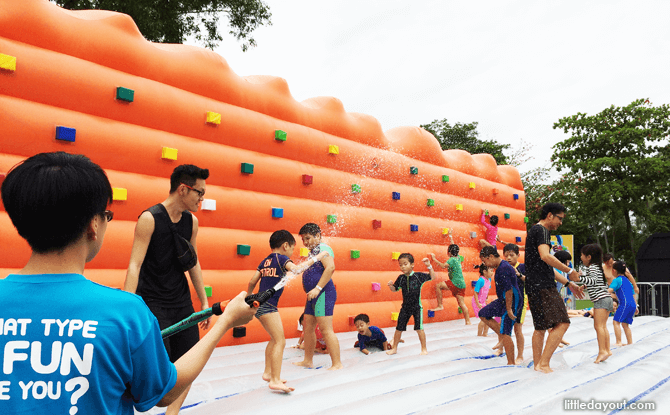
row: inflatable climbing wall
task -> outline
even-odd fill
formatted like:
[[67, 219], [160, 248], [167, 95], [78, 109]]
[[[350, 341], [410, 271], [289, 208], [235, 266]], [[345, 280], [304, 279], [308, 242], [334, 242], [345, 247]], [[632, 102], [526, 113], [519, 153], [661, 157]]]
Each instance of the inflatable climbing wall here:
[[[299, 240], [293, 261], [300, 262], [306, 254], [297, 233], [301, 226], [309, 221], [321, 225], [325, 242], [334, 248], [336, 271], [333, 278], [339, 294], [333, 322], [337, 332], [354, 330], [353, 315], [367, 312], [376, 326], [390, 327], [401, 303], [401, 293], [392, 293], [385, 284], [399, 275], [397, 255], [409, 251], [416, 259], [416, 271], [426, 271], [420, 260], [432, 251], [445, 262], [448, 228], [461, 248], [469, 306], [472, 293], [471, 281], [477, 279], [478, 241], [485, 235], [479, 219], [483, 208], [500, 217], [499, 234], [503, 240], [525, 243], [525, 199], [518, 171], [512, 166], [497, 166], [491, 155], [474, 155], [458, 150], [442, 151], [434, 137], [419, 127], [402, 127], [383, 132], [377, 119], [365, 114], [347, 113], [338, 99], [325, 96], [298, 102], [294, 100], [284, 79], [268, 76], [238, 77], [218, 54], [196, 47], [146, 42], [129, 16], [107, 11], [66, 11], [45, 0], [3, 0], [0, 16], [0, 174], [7, 172], [14, 164], [38, 152], [61, 151], [84, 154], [106, 169], [114, 190], [114, 221], [110, 224], [102, 251], [87, 267], [86, 277], [109, 286], [122, 288], [138, 215], [146, 208], [167, 198], [170, 172], [179, 164], [194, 164], [210, 170], [206, 197], [197, 215], [200, 222], [199, 255], [211, 303], [228, 299], [245, 289], [259, 262], [270, 252], [268, 241], [273, 230], [288, 229]], [[19, 237], [5, 212], [0, 210], [0, 269], [2, 277], [24, 265], [31, 253], [26, 243]], [[288, 285], [279, 304], [287, 338], [297, 336], [296, 322], [304, 307], [305, 295], [297, 278]], [[255, 320], [248, 325], [245, 337], [233, 338], [229, 332], [219, 345], [264, 341], [270, 338]], [[454, 298], [445, 292], [445, 310], [425, 316], [425, 321], [441, 321], [461, 318]], [[425, 311], [435, 305], [434, 283], [426, 283], [422, 295]]]

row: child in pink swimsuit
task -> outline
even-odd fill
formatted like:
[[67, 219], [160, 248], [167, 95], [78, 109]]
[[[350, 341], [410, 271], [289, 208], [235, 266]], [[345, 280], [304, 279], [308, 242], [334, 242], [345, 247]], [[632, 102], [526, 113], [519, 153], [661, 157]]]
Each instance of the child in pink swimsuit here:
[[490, 216], [489, 220], [490, 224], [486, 222], [486, 216], [488, 216], [488, 211], [482, 209], [482, 214], [480, 220], [486, 229], [485, 234], [485, 239], [481, 239], [480, 244], [481, 248], [487, 246], [491, 246], [496, 247], [496, 242], [499, 241], [498, 236], [498, 229], [497, 225], [499, 220], [496, 215]]
[[[474, 267], [479, 269], [480, 276], [474, 288], [475, 293], [472, 297], [472, 304], [475, 316], [478, 316], [480, 309], [486, 306], [488, 294], [491, 287], [491, 279], [495, 273], [495, 269], [489, 268], [485, 264], [481, 264]], [[487, 336], [488, 330], [488, 326], [481, 320], [478, 326], [478, 336]]]

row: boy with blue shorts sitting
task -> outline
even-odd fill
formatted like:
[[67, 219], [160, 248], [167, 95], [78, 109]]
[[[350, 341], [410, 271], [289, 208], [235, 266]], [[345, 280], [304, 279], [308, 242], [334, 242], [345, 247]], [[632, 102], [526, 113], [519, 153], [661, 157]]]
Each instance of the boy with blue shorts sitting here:
[[340, 351], [339, 342], [333, 330], [332, 318], [337, 295], [332, 279], [335, 268], [333, 250], [327, 245], [321, 242], [321, 229], [316, 223], [307, 223], [299, 230], [304, 246], [311, 250], [310, 255], [316, 256], [323, 252], [329, 253], [309, 268], [303, 273], [303, 287], [307, 295], [304, 317], [305, 356], [303, 361], [292, 363], [299, 366], [313, 367], [313, 358], [316, 341], [315, 326], [319, 326], [331, 358], [332, 364], [330, 370], [337, 370], [343, 368], [340, 358]]
[[[480, 257], [483, 263], [488, 267], [495, 268], [496, 270], [494, 278], [495, 280], [497, 299], [479, 311], [479, 316], [493, 331], [497, 333], [507, 355], [508, 365], [515, 365], [514, 345], [511, 336], [512, 329], [518, 316], [520, 316], [523, 308], [523, 299], [518, 289], [516, 270], [506, 261], [501, 258], [496, 248], [492, 246], [486, 246], [480, 252]], [[494, 320], [494, 317], [501, 317], [500, 323]]]
[[371, 354], [367, 347], [375, 347], [385, 351], [390, 348], [387, 339], [383, 330], [375, 326], [369, 326], [370, 320], [368, 314], [359, 314], [354, 318], [354, 322], [359, 334], [358, 335], [358, 340], [355, 345], [355, 347], [359, 347], [360, 351], [366, 355]]

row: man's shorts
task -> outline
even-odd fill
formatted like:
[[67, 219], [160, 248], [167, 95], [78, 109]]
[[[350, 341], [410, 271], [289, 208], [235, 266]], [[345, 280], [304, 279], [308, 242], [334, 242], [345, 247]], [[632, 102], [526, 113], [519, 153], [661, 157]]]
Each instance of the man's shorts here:
[[479, 315], [480, 318], [493, 319], [496, 317], [501, 317], [500, 326], [500, 334], [507, 335], [511, 335], [512, 329], [516, 321], [519, 317], [523, 308], [523, 302], [517, 292], [515, 292], [514, 299], [515, 304], [512, 307], [512, 311], [517, 318], [517, 319], [510, 318], [507, 312], [506, 301], [503, 299], [498, 298], [480, 310]]
[[557, 290], [553, 287], [549, 288], [539, 289], [526, 286], [530, 310], [532, 314], [534, 329], [540, 331], [551, 329], [559, 324], [564, 323], [570, 324], [570, 320], [563, 300]]
[[304, 312], [307, 315], [311, 315], [316, 317], [333, 316], [334, 307], [337, 297], [336, 289], [332, 284], [328, 284], [315, 299], [307, 301]]
[[423, 330], [422, 320], [423, 316], [423, 309], [419, 306], [412, 308], [402, 306], [398, 316], [396, 330], [401, 331], [406, 331], [408, 321], [410, 317], [414, 318], [414, 331]]
[[[167, 352], [171, 362], [175, 362], [183, 355], [191, 349], [199, 340], [199, 330], [196, 324], [163, 340]], [[158, 320], [160, 329], [162, 330], [175, 324], [190, 316], [194, 313], [194, 309], [192, 305], [185, 306], [180, 308], [168, 308], [157, 306], [148, 305], [150, 310]]]
[[259, 307], [256, 312], [255, 315], [256, 318], [259, 318], [264, 315], [267, 314], [278, 312], [278, 310], [276, 306], [272, 304], [270, 304], [266, 302]]
[[454, 296], [465, 296], [465, 288], [459, 288], [455, 286], [451, 280], [447, 280], [446, 283], [447, 286]]

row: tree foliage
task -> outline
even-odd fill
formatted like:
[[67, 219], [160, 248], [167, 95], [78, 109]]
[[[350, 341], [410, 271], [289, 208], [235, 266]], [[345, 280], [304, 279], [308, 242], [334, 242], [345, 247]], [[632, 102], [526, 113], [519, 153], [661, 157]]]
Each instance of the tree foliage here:
[[73, 10], [90, 9], [98, 9], [115, 11], [131, 15], [143, 36], [150, 41], [165, 43], [183, 43], [189, 36], [194, 36], [199, 43], [213, 50], [223, 38], [218, 30], [219, 18], [222, 13], [227, 15], [230, 27], [229, 33], [242, 43], [242, 50], [246, 51], [250, 47], [256, 46], [256, 41], [250, 34], [260, 26], [271, 25], [271, 14], [268, 6], [261, 0], [182, 0], [178, 1], [134, 0], [51, 0], [64, 8]]
[[[567, 182], [577, 190], [583, 189], [582, 194], [570, 195], [561, 199], [567, 203], [578, 202], [576, 207], [581, 214], [577, 215], [593, 226], [599, 221], [611, 225], [624, 221], [628, 246], [634, 259], [637, 238], [633, 233], [634, 227], [640, 227], [631, 220], [652, 224], [657, 229], [649, 229], [650, 233], [667, 230], [667, 211], [661, 211], [668, 204], [668, 179], [670, 172], [670, 159], [668, 155], [668, 137], [670, 133], [670, 106], [666, 104], [655, 108], [648, 100], [639, 99], [624, 107], [612, 106], [593, 116], [582, 113], [563, 118], [553, 125], [555, 129], [562, 129], [570, 137], [554, 146], [552, 161], [555, 168], [568, 170]], [[601, 232], [596, 229], [596, 237]]]
[[435, 136], [443, 150], [454, 149], [461, 149], [467, 151], [472, 154], [487, 153], [493, 156], [498, 164], [509, 164], [508, 160], [503, 151], [510, 148], [510, 144], [501, 144], [494, 141], [480, 140], [478, 131], [477, 130], [478, 122], [474, 122], [465, 124], [458, 122], [452, 126], [446, 119], [436, 120], [428, 124], [420, 126]]

